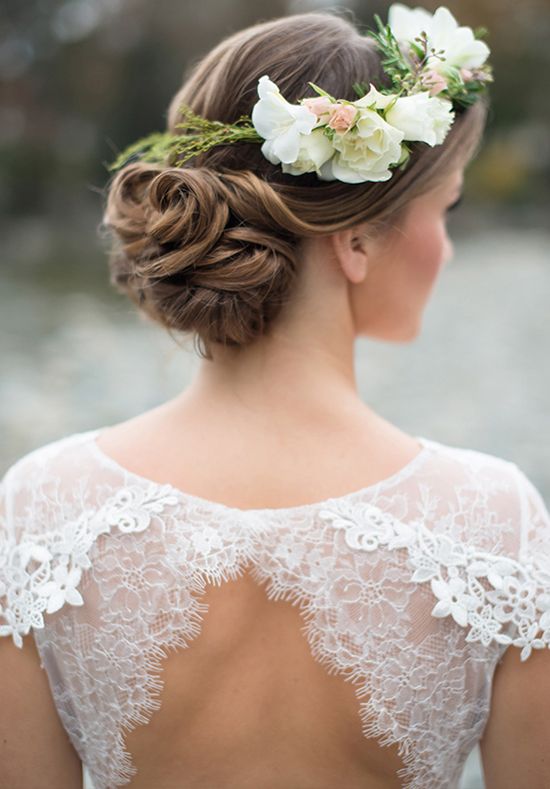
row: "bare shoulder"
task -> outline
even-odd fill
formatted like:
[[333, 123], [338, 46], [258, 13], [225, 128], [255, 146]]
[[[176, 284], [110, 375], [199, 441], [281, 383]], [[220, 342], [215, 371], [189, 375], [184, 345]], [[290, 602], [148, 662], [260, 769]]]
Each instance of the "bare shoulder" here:
[[509, 646], [497, 668], [494, 677], [490, 716], [480, 743], [486, 789], [516, 789], [522, 785], [532, 789], [547, 789], [550, 785], [550, 695], [550, 649], [534, 650], [526, 661], [520, 662], [520, 650]]

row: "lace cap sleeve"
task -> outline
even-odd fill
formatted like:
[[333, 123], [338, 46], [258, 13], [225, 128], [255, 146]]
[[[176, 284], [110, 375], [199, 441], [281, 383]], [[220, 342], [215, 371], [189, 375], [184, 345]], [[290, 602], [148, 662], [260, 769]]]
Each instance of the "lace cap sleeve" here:
[[21, 509], [18, 504], [16, 474], [16, 463], [4, 475], [0, 482], [0, 636], [11, 636], [16, 646], [22, 649], [23, 643], [22, 636], [27, 635], [32, 626], [43, 627], [42, 609], [46, 607], [41, 605], [43, 598], [36, 594], [39, 580], [30, 570], [30, 566], [43, 565], [51, 556], [47, 548], [27, 536], [23, 524], [30, 519], [28, 504]]
[[[92, 540], [83, 545], [80, 523], [62, 522], [58, 506], [60, 498], [57, 475], [52, 473], [46, 460], [55, 454], [61, 441], [47, 446], [44, 451], [33, 451], [16, 461], [5, 473], [0, 482], [0, 636], [11, 636], [16, 647], [23, 648], [23, 637], [34, 628], [44, 628], [44, 614], [55, 612], [67, 602], [73, 605], [83, 605], [83, 599], [78, 589], [83, 566], [90, 566], [86, 554]], [[83, 557], [80, 567], [68, 563], [73, 553]]]
[[550, 573], [550, 513], [539, 491], [521, 469], [515, 466], [521, 504], [521, 531], [520, 558], [528, 563], [535, 561], [546, 568]]
[[16, 646], [22, 647], [22, 640], [20, 635], [15, 633], [15, 622], [17, 605], [16, 596], [17, 581], [20, 575], [14, 563], [17, 550], [17, 543], [14, 526], [12, 489], [10, 483], [10, 468], [0, 480], [0, 636], [13, 635]]
[[517, 626], [516, 637], [511, 641], [514, 645], [522, 648], [521, 659], [526, 660], [533, 648], [550, 648], [550, 513], [538, 489], [518, 466], [512, 463], [519, 492], [520, 506], [520, 539], [517, 571], [512, 577], [506, 578], [500, 592], [501, 599], [499, 609], [500, 616], [511, 616]]

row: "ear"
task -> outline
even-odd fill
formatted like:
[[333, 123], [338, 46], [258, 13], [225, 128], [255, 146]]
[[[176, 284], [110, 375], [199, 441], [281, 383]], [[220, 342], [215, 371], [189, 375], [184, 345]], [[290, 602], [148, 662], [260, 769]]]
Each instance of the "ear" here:
[[366, 240], [365, 225], [357, 225], [355, 227], [336, 232], [330, 235], [330, 241], [333, 253], [338, 264], [349, 280], [353, 283], [358, 283], [363, 281], [366, 277], [368, 266], [368, 258]]

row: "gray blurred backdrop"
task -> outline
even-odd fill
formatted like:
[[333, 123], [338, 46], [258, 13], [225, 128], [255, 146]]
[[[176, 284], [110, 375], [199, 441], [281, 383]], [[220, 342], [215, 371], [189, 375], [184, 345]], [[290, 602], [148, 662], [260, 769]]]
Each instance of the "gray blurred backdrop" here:
[[[0, 205], [1, 252], [0, 333], [1, 351], [0, 472], [26, 452], [61, 436], [122, 421], [173, 396], [189, 382], [198, 360], [135, 311], [132, 305], [109, 288], [105, 251], [96, 232], [102, 213], [102, 190], [108, 178], [106, 166], [128, 143], [165, 125], [167, 105], [180, 84], [184, 67], [227, 35], [247, 25], [281, 15], [339, 5], [303, 0], [200, 0], [24, 0], [3, 0], [0, 18]], [[357, 367], [361, 396], [387, 418], [412, 433], [497, 454], [518, 463], [550, 502], [550, 410], [548, 405], [550, 329], [550, 99], [550, 3], [546, 0], [451, 0], [446, 4], [462, 24], [487, 27], [495, 78], [489, 122], [483, 149], [467, 171], [464, 205], [451, 217], [450, 230], [455, 242], [455, 258], [442, 274], [427, 310], [422, 335], [411, 344], [397, 345], [361, 339], [357, 344]], [[371, 24], [374, 12], [386, 19], [389, 3], [379, 0], [351, 0], [343, 5], [362, 23]], [[474, 753], [462, 784], [469, 789], [482, 786]], [[426, 0], [423, 6], [433, 11], [439, 4]]]

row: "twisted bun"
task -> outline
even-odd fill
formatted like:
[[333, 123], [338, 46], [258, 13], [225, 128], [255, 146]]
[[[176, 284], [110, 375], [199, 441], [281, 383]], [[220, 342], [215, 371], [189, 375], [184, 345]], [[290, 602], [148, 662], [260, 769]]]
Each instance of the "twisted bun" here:
[[290, 293], [296, 273], [296, 233], [307, 233], [308, 228], [291, 214], [269, 184], [247, 171], [223, 174], [204, 168], [173, 168], [160, 171], [144, 164], [134, 163], [119, 173], [112, 183], [107, 204], [108, 225], [116, 234], [117, 241], [110, 260], [111, 282], [120, 292], [124, 292], [150, 316], [169, 329], [195, 333], [202, 342], [201, 352], [208, 357], [208, 346], [213, 342], [235, 345], [246, 345], [266, 331]]

